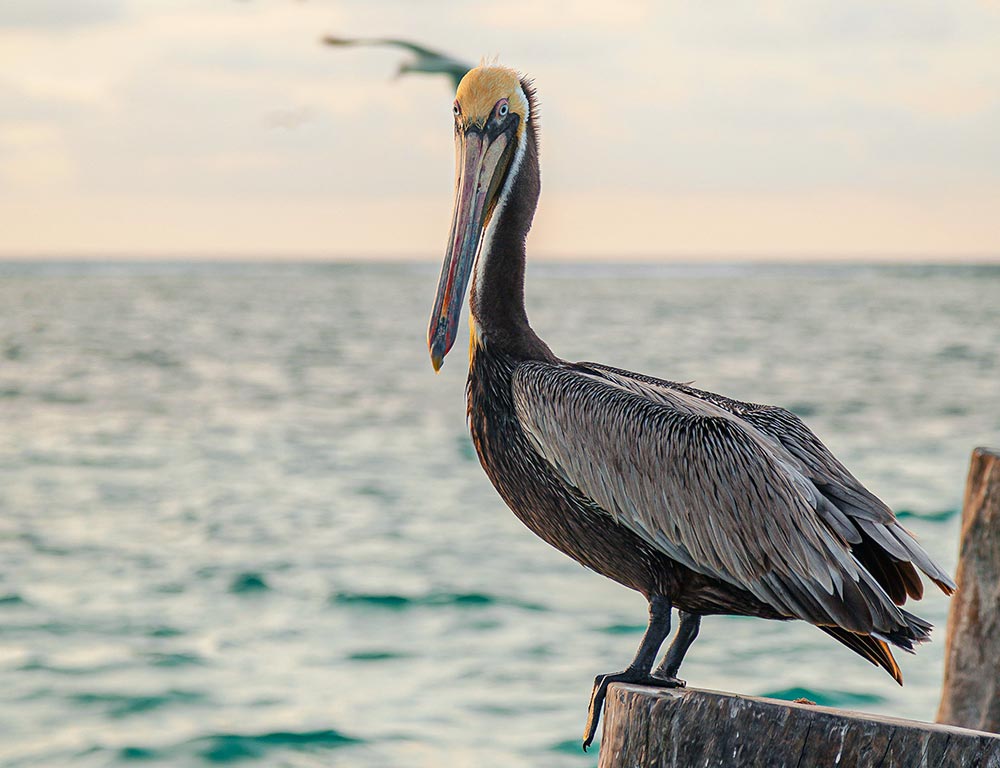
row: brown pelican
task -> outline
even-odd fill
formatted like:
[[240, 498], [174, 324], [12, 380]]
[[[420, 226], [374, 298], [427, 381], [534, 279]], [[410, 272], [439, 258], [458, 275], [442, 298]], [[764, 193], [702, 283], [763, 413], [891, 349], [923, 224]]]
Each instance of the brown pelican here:
[[336, 37], [327, 35], [322, 39], [322, 43], [331, 46], [381, 46], [401, 48], [415, 54], [415, 59], [401, 63], [396, 76], [401, 76], [408, 73], [443, 74], [453, 79], [456, 89], [465, 74], [471, 69], [471, 65], [444, 54], [406, 40], [382, 38], [370, 39]]
[[[472, 275], [470, 366], [467, 389], [469, 427], [483, 468], [505, 502], [533, 533], [587, 567], [641, 593], [649, 602], [648, 626], [632, 663], [623, 671], [599, 676], [594, 680], [583, 748], [593, 740], [608, 683], [620, 681], [667, 687], [685, 685], [676, 675], [706, 613], [806, 620], [902, 682], [889, 643], [907, 651], [928, 638], [931, 624], [901, 608], [908, 596], [919, 600], [924, 589], [917, 568], [949, 595], [956, 585], [897, 521], [890, 509], [866, 489], [796, 416], [783, 408], [742, 402], [681, 384], [594, 363], [570, 363], [555, 356], [529, 325], [523, 301], [525, 243], [540, 192], [536, 102], [531, 82], [502, 66], [480, 66], [462, 78], [453, 107], [457, 166], [453, 220], [428, 335], [433, 368], [439, 370], [454, 341], [466, 285]], [[679, 629], [662, 663], [652, 669], [660, 647], [669, 633], [672, 607], [679, 610]]]

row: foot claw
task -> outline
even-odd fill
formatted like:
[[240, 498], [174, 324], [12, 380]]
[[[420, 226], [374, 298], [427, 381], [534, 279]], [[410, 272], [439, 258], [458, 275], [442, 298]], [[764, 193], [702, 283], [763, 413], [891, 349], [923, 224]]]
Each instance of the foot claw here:
[[652, 682], [647, 683], [654, 687], [673, 688], [683, 688], [687, 685], [686, 681], [672, 676], [666, 676], [654, 674], [652, 677]]
[[611, 675], [599, 675], [595, 678], [589, 705], [587, 720], [585, 726], [583, 742], [584, 753], [592, 743], [595, 736], [603, 703], [610, 680]]
[[608, 687], [612, 682], [621, 682], [665, 688], [686, 687], [686, 682], [675, 677], [660, 677], [627, 670], [618, 673], [599, 675], [594, 680], [583, 740], [583, 749], [585, 753], [595, 737]]

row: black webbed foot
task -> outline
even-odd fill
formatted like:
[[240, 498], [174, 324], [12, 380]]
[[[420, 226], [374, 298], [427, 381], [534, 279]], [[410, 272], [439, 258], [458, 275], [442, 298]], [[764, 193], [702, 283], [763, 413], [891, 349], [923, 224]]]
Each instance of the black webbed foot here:
[[629, 669], [621, 672], [602, 675], [598, 675], [595, 679], [590, 702], [583, 743], [583, 750], [586, 751], [593, 741], [596, 732], [608, 687], [611, 683], [620, 682], [664, 688], [686, 687], [686, 682], [673, 677], [658, 677], [637, 670]]
[[659, 681], [656, 687], [677, 688], [685, 688], [687, 684], [685, 680], [680, 679], [672, 675], [668, 675], [658, 672], [654, 672], [653, 679]]
[[623, 682], [662, 687], [675, 687], [677, 682], [665, 676], [657, 679], [650, 674], [653, 662], [664, 639], [669, 634], [670, 624], [671, 603], [664, 595], [655, 594], [649, 597], [649, 622], [640, 645], [629, 668], [621, 672], [596, 676], [592, 691], [583, 744], [584, 752], [589, 747], [595, 736], [608, 686], [614, 682]]

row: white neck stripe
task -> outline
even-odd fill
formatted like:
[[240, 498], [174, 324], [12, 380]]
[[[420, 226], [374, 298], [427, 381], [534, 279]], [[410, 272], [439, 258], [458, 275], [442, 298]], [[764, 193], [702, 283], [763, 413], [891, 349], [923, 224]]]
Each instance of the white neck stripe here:
[[475, 265], [475, 285], [477, 304], [479, 297], [479, 292], [483, 290], [485, 268], [495, 235], [497, 224], [508, 200], [514, 180], [519, 172], [525, 152], [528, 139], [527, 134], [527, 125], [530, 118], [528, 101], [522, 89], [518, 88], [517, 92], [523, 102], [524, 110], [524, 130], [516, 150], [515, 155], [497, 203], [481, 242]]

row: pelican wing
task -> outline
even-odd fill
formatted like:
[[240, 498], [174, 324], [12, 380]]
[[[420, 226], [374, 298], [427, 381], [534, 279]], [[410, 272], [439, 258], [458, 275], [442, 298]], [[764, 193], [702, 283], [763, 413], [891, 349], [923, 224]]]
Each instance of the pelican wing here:
[[849, 543], [821, 519], [820, 509], [829, 503], [804, 474], [802, 464], [776, 440], [721, 406], [680, 390], [655, 386], [608, 371], [562, 364], [527, 362], [515, 369], [512, 386], [518, 420], [536, 450], [568, 485], [660, 552], [696, 571], [746, 590], [785, 615], [856, 632], [875, 632], [890, 637], [907, 632], [908, 620], [851, 551]]
[[410, 52], [414, 54], [427, 65], [433, 65], [444, 71], [462, 69], [466, 72], [473, 66], [444, 53], [407, 40], [391, 38], [348, 38], [328, 35], [321, 38], [324, 44], [332, 46], [367, 46], [396, 47]]
[[323, 38], [323, 43], [333, 46], [351, 46], [355, 45], [395, 47], [410, 51], [420, 57], [450, 59], [447, 55], [407, 40], [388, 38], [350, 38], [328, 35]]
[[890, 508], [860, 483], [798, 416], [784, 408], [739, 401], [681, 384], [593, 363], [581, 363], [581, 367], [635, 380], [655, 390], [666, 389], [681, 392], [711, 403], [737, 416], [765, 435], [778, 441], [798, 462], [802, 473], [826, 500], [819, 508], [820, 517], [851, 545], [854, 552], [898, 604], [902, 604], [908, 594], [918, 600], [922, 595], [923, 587], [914, 565], [922, 571], [948, 595], [954, 591], [955, 583], [930, 557], [909, 532], [899, 524]]
[[392, 38], [350, 38], [328, 35], [321, 38], [324, 44], [332, 46], [375, 46], [394, 47], [409, 51], [417, 57], [415, 61], [411, 66], [413, 70], [429, 73], [438, 73], [450, 76], [457, 88], [465, 74], [471, 69], [472, 65], [454, 58], [446, 54], [407, 40]]

